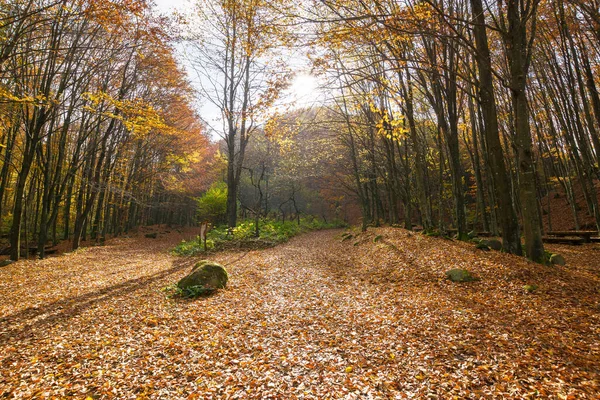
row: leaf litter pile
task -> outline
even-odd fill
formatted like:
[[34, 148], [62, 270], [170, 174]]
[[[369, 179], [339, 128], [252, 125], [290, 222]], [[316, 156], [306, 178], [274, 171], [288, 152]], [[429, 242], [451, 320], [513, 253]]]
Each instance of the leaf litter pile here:
[[[552, 247], [567, 258], [567, 266], [544, 267], [507, 254], [477, 250], [472, 244], [427, 237], [400, 229], [384, 228], [371, 230], [350, 241], [340, 239], [341, 231], [325, 231], [307, 234], [275, 248], [245, 253], [216, 253], [211, 258], [227, 266], [230, 276], [228, 287], [211, 296], [191, 301], [167, 299], [161, 289], [184, 276], [197, 259], [177, 258], [168, 251], [179, 239], [174, 233], [158, 240], [135, 238], [113, 240], [104, 245], [40, 261], [22, 261], [0, 269], [0, 398], [154, 398], [158, 399], [253, 398], [267, 399], [524, 398], [596, 399], [600, 394], [600, 251], [599, 245]], [[481, 280], [460, 284], [444, 280], [444, 273], [451, 268], [467, 268]], [[538, 286], [533, 293], [524, 289], [525, 284]]]

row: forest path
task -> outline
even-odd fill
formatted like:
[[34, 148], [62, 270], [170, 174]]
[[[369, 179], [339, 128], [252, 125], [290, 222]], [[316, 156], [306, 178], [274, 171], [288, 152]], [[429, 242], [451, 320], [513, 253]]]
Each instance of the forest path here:
[[[589, 256], [566, 255], [571, 267], [548, 270], [501, 253], [485, 253], [474, 250], [473, 245], [424, 237], [400, 229], [377, 229], [342, 242], [337, 231], [313, 232], [271, 249], [241, 253], [219, 253], [212, 258], [225, 264], [230, 274], [229, 287], [210, 297], [190, 301], [166, 299], [160, 289], [184, 276], [196, 259], [176, 258], [167, 252], [178, 239], [173, 234], [157, 239], [124, 239], [43, 261], [25, 261], [0, 269], [0, 397], [163, 398], [374, 398], [433, 397], [521, 397], [535, 390], [546, 397], [574, 395], [578, 398], [592, 398], [600, 392], [599, 310], [594, 307], [600, 275], [590, 262], [597, 257], [597, 247], [582, 247]], [[483, 279], [468, 285], [451, 284], [443, 279], [445, 269], [467, 266]], [[534, 295], [523, 292], [523, 283], [539, 283], [539, 293]]]

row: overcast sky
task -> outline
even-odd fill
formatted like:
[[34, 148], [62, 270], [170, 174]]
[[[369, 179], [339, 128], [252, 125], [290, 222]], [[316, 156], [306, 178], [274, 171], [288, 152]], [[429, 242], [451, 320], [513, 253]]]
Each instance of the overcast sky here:
[[154, 0], [157, 6], [157, 9], [161, 12], [169, 12], [174, 10], [172, 9], [183, 10], [191, 7], [191, 0]]

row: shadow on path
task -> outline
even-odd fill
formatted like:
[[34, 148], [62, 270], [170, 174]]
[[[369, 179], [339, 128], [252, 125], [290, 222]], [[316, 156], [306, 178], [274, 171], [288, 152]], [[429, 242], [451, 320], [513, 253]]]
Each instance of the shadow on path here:
[[15, 313], [0, 318], [0, 345], [9, 340], [16, 340], [35, 334], [31, 331], [58, 322], [63, 322], [76, 316], [95, 305], [113, 297], [128, 294], [146, 287], [153, 283], [181, 270], [188, 268], [193, 264], [193, 260], [183, 259], [173, 261], [173, 267], [148, 276], [144, 276], [126, 281], [95, 291], [49, 303], [40, 307], [30, 307]]

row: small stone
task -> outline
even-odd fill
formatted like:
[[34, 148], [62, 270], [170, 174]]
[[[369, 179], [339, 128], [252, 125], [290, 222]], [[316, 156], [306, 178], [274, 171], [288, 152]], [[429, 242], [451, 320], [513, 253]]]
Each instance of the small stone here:
[[469, 271], [462, 269], [452, 269], [446, 272], [446, 278], [452, 281], [453, 282], [468, 282], [475, 281], [476, 279]]
[[558, 254], [552, 254], [552, 255], [549, 260], [551, 264], [555, 265], [559, 265], [563, 266], [566, 264], [566, 260], [565, 259], [562, 255]]

